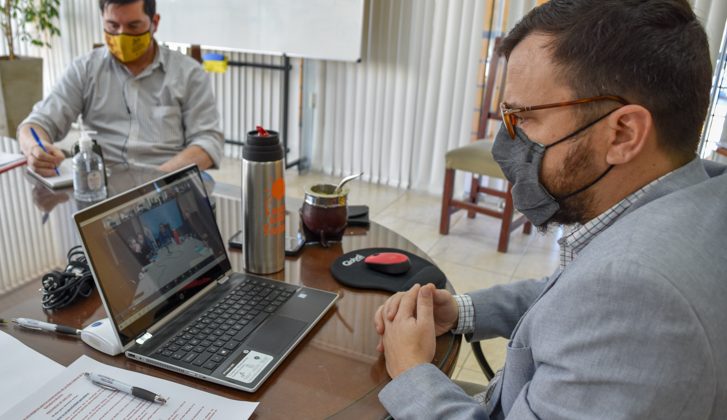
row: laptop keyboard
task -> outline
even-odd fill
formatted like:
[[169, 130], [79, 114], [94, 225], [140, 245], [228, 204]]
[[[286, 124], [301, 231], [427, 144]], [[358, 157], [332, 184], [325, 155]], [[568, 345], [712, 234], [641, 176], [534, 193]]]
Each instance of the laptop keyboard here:
[[280, 306], [289, 299], [298, 288], [287, 284], [248, 278], [245, 282], [237, 286], [226, 296], [189, 324], [175, 336], [168, 340], [155, 351], [157, 355], [174, 360], [176, 364], [185, 364], [212, 371], [218, 367], [242, 342], [252, 331]]

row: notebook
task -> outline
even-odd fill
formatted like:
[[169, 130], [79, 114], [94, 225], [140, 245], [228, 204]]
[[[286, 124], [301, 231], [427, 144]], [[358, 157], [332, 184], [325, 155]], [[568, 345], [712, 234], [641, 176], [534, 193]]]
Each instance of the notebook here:
[[198, 169], [193, 165], [140, 186], [74, 214], [74, 218], [103, 303], [126, 356], [138, 361], [249, 392], [255, 391], [334, 304], [338, 296], [333, 293], [231, 271], [231, 265]]
[[26, 163], [26, 159], [24, 155], [19, 153], [10, 153], [0, 152], [0, 173], [4, 172]]
[[72, 158], [66, 158], [57, 168], [60, 174], [60, 175], [49, 177], [44, 177], [36, 173], [28, 167], [26, 171], [47, 186], [54, 189], [67, 187], [73, 185], [73, 162]]

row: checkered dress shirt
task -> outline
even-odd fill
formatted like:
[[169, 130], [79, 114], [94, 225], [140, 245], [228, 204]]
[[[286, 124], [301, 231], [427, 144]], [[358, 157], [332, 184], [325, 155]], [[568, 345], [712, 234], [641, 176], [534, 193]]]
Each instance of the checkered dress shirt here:
[[451, 331], [455, 334], [465, 334], [472, 333], [474, 329], [474, 308], [471, 297], [465, 294], [466, 295], [455, 295], [454, 298], [456, 300], [458, 307], [458, 324], [456, 328]]
[[[648, 190], [662, 179], [665, 175], [631, 194], [603, 213], [583, 225], [575, 225], [570, 233], [558, 240], [561, 257], [560, 264], [561, 270], [575, 258], [578, 253], [596, 236], [614, 223], [616, 219], [620, 216]], [[457, 327], [451, 331], [455, 334], [468, 334], [474, 332], [474, 307], [469, 295], [455, 295], [454, 297], [457, 303], [459, 316]]]
[[630, 208], [632, 204], [639, 200], [647, 190], [657, 183], [659, 178], [631, 194], [609, 209], [595, 218], [582, 225], [577, 224], [572, 227], [570, 233], [557, 240], [560, 247], [560, 268], [563, 270], [590, 241], [603, 231], [614, 223], [624, 212]]

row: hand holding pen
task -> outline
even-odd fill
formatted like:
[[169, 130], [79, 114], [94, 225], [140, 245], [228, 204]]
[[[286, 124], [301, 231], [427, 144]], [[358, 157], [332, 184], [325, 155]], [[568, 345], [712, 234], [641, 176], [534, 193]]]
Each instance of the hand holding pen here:
[[159, 395], [150, 391], [137, 387], [132, 386], [108, 377], [104, 375], [87, 372], [83, 374], [94, 384], [103, 388], [115, 391], [119, 391], [148, 401], [162, 404], [166, 404], [166, 399]]
[[46, 145], [41, 139], [37, 131], [33, 126], [22, 126], [19, 133], [19, 137], [21, 148], [26, 156], [28, 165], [32, 170], [42, 176], [46, 176], [60, 175], [60, 171], [57, 168], [64, 158], [63, 153], [57, 148], [52, 145]]

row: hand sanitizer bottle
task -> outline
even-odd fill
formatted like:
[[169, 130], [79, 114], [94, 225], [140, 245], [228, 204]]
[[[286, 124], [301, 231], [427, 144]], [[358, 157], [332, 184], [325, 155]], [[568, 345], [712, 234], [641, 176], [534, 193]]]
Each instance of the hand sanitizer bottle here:
[[96, 153], [92, 151], [93, 143], [90, 134], [94, 132], [86, 131], [81, 124], [81, 135], [79, 141], [79, 152], [73, 157], [74, 178], [73, 176], [74, 195], [77, 200], [87, 202], [92, 202], [102, 200], [107, 197], [107, 192], [104, 175], [105, 169], [103, 159]]

